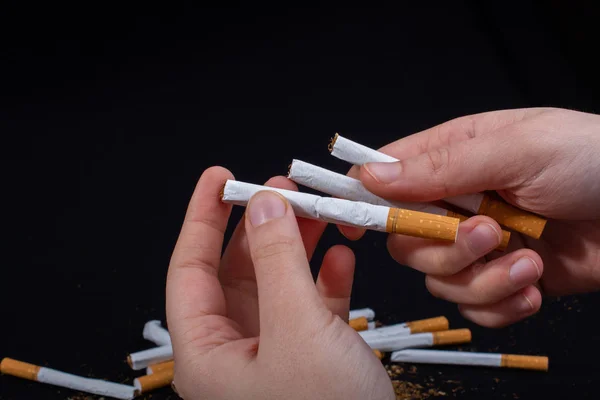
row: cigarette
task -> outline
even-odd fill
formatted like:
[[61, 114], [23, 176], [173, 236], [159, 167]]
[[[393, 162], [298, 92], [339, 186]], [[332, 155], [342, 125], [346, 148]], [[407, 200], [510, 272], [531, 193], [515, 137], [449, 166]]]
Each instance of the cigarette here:
[[97, 379], [86, 378], [52, 369], [31, 364], [19, 361], [9, 358], [4, 358], [0, 364], [0, 373], [10, 375], [33, 381], [44, 383], [87, 393], [120, 399], [133, 399], [135, 396], [135, 387]]
[[157, 364], [163, 362], [172, 360], [173, 356], [173, 351], [171, 345], [165, 345], [141, 351], [130, 354], [127, 358], [127, 362], [133, 370], [140, 370], [146, 368], [150, 365]]
[[357, 317], [359, 318], [351, 319], [349, 321], [349, 325], [354, 329], [357, 331], [361, 331], [374, 330], [375, 328], [375, 322], [370, 321], [365, 317]]
[[435, 350], [409, 349], [407, 350], [396, 351], [391, 354], [390, 360], [394, 362], [407, 362], [416, 363], [439, 364], [465, 365], [495, 367], [548, 371], [548, 357], [542, 356], [520, 355], [489, 353], [468, 352]]
[[378, 231], [455, 242], [458, 231], [459, 219], [409, 210], [328, 197], [322, 197], [306, 193], [252, 184], [233, 180], [227, 180], [222, 191], [222, 201], [230, 204], [246, 206], [251, 197], [256, 193], [263, 190], [274, 191], [287, 198], [297, 216], [307, 218], [320, 220], [332, 223], [368, 229]]
[[150, 365], [146, 368], [146, 375], [150, 375], [154, 373], [168, 369], [173, 369], [174, 367], [174, 361], [173, 360]]
[[361, 308], [363, 309], [358, 309], [350, 310], [349, 313], [349, 320], [354, 319], [361, 317], [364, 317], [371, 321], [375, 319], [375, 311], [370, 308]]
[[[515, 207], [505, 202], [494, 199], [487, 194], [477, 193], [447, 197], [442, 200], [476, 214], [489, 216], [504, 226], [534, 238], [539, 239], [545, 227], [547, 220], [534, 214]], [[395, 162], [399, 160], [378, 151], [374, 150], [345, 138], [336, 133], [329, 146], [331, 154], [340, 159], [355, 165], [362, 165], [369, 162]]]
[[376, 349], [385, 352], [395, 351], [410, 348], [428, 347], [446, 345], [466, 343], [471, 342], [471, 333], [469, 329], [456, 329], [443, 331], [422, 333], [407, 335], [403, 334], [393, 335], [384, 335], [370, 336], [362, 337], [365, 341], [372, 349]]
[[[291, 164], [288, 173], [288, 178], [296, 183], [310, 188], [336, 197], [353, 201], [360, 201], [373, 204], [390, 207], [401, 208], [433, 214], [457, 218], [462, 222], [468, 219], [468, 217], [457, 213], [434, 205], [429, 203], [389, 201], [374, 194], [365, 188], [360, 180], [338, 173], [323, 168], [300, 160], [294, 159]], [[504, 251], [508, 245], [510, 238], [510, 232], [502, 230], [502, 240], [497, 250]]]
[[171, 385], [174, 377], [174, 369], [165, 369], [154, 373], [150, 375], [145, 375], [134, 379], [134, 383], [135, 391], [136, 396], [153, 390]]
[[147, 322], [144, 326], [143, 333], [143, 337], [147, 340], [154, 342], [157, 346], [167, 345], [171, 345], [171, 339], [169, 333], [166, 329], [161, 326], [161, 322], [158, 320], [152, 320]]
[[407, 335], [430, 332], [445, 331], [449, 329], [449, 322], [447, 318], [443, 316], [433, 318], [411, 321], [403, 323], [386, 326], [370, 330], [360, 332], [360, 334], [363, 338], [368, 337], [402, 335]]

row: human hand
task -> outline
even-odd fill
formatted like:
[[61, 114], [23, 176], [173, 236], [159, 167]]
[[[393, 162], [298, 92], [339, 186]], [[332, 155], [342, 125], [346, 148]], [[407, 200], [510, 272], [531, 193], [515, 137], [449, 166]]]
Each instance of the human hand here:
[[[233, 179], [230, 171], [214, 166], [203, 173], [193, 195], [169, 267], [167, 286], [167, 318], [174, 351], [176, 389], [183, 399], [303, 399], [308, 398], [331, 399], [394, 399], [395, 395], [389, 378], [380, 361], [366, 343], [347, 323], [354, 266], [354, 254], [345, 246], [333, 246], [326, 254], [315, 286], [309, 267], [309, 260], [325, 226], [322, 222], [297, 218], [286, 200], [272, 192], [260, 192], [251, 199], [244, 218], [236, 228], [222, 257], [221, 251], [231, 206], [220, 202], [219, 193], [227, 179]], [[284, 177], [270, 179], [267, 185], [294, 190], [296, 186]]]
[[[549, 218], [543, 236], [538, 240], [513, 232], [509, 248], [503, 253], [494, 251], [500, 240], [500, 226], [488, 216], [475, 216], [460, 224], [457, 242], [450, 245], [398, 235], [389, 235], [388, 249], [395, 260], [427, 274], [426, 286], [433, 295], [458, 304], [464, 317], [484, 326], [499, 327], [513, 323], [537, 312], [541, 305], [543, 295], [562, 295], [593, 291], [600, 288], [600, 158], [600, 116], [566, 110], [541, 108], [491, 112], [459, 118], [399, 140], [379, 150], [402, 161], [394, 163], [369, 163], [359, 168], [353, 167], [349, 174], [360, 179], [365, 187], [380, 197], [401, 201], [434, 201], [456, 195], [486, 191], [493, 191], [513, 205]], [[362, 231], [345, 227], [339, 227], [348, 238], [357, 239], [362, 235]]]

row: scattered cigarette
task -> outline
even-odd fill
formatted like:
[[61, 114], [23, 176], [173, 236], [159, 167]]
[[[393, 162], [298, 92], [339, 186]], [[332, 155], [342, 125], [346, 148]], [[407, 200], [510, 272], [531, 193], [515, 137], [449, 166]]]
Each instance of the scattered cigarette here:
[[172, 360], [168, 361], [150, 365], [146, 368], [146, 373], [149, 375], [167, 369], [173, 369], [174, 367], [174, 361]]
[[354, 329], [357, 331], [361, 331], [374, 330], [376, 325], [374, 321], [370, 321], [365, 317], [357, 317], [359, 318], [351, 319], [349, 321], [349, 325]]
[[548, 369], [548, 357], [542, 356], [519, 355], [490, 353], [467, 352], [457, 351], [410, 349], [409, 349], [407, 350], [396, 351], [391, 354], [390, 360], [394, 362], [402, 362], [440, 364], [467, 365], [512, 368], [547, 371]]
[[154, 342], [157, 346], [171, 345], [171, 339], [169, 333], [166, 329], [161, 326], [161, 322], [158, 320], [152, 320], [147, 322], [144, 326], [143, 333], [143, 337], [147, 340]]
[[361, 308], [363, 309], [358, 309], [350, 310], [349, 313], [349, 320], [354, 319], [361, 317], [365, 317], [370, 321], [374, 320], [375, 318], [375, 311], [370, 308]]
[[445, 331], [449, 329], [449, 322], [447, 318], [441, 315], [440, 317], [411, 321], [403, 323], [386, 326], [370, 330], [359, 332], [364, 339], [367, 336], [373, 337], [377, 336], [408, 335], [429, 332]]
[[141, 351], [130, 354], [127, 358], [127, 362], [132, 369], [137, 370], [143, 369], [151, 365], [161, 363], [166, 361], [170, 361], [173, 357], [173, 351], [171, 345], [165, 345]]
[[154, 374], [146, 375], [134, 379], [134, 383], [135, 391], [136, 396], [153, 390], [171, 385], [174, 375], [174, 370], [168, 368], [152, 373]]
[[[476, 214], [486, 215], [494, 219], [500, 224], [531, 237], [539, 239], [546, 225], [546, 219], [521, 209], [515, 207], [505, 202], [494, 199], [487, 194], [475, 193], [449, 197], [442, 200]], [[362, 165], [369, 162], [395, 162], [399, 160], [378, 151], [374, 150], [345, 138], [336, 133], [329, 146], [331, 154], [340, 159], [355, 165]]]
[[52, 369], [23, 362], [8, 358], [4, 358], [0, 364], [0, 373], [19, 377], [25, 379], [62, 387], [88, 393], [120, 399], [133, 399], [135, 396], [135, 387], [97, 379], [86, 378]]
[[455, 242], [458, 230], [459, 219], [409, 210], [376, 205], [366, 203], [328, 197], [322, 197], [306, 193], [252, 184], [228, 179], [222, 191], [222, 201], [231, 204], [246, 206], [251, 197], [256, 193], [263, 190], [274, 191], [287, 198], [297, 216], [313, 219], [317, 219], [332, 223], [369, 229], [384, 232], [395, 233], [418, 237], [449, 241]]
[[370, 336], [362, 337], [365, 341], [372, 349], [376, 349], [385, 352], [395, 351], [409, 348], [428, 347], [444, 345], [467, 343], [471, 341], [471, 333], [469, 329], [456, 329], [436, 332], [420, 333], [408, 335], [403, 334], [393, 335], [384, 335]]
[[[429, 203], [413, 202], [405, 202], [389, 201], [376, 195], [369, 191], [362, 185], [361, 181], [353, 178], [294, 158], [288, 172], [288, 178], [296, 183], [310, 188], [336, 197], [353, 201], [360, 201], [373, 204], [390, 207], [401, 208], [433, 214], [457, 218], [461, 221], [465, 221], [469, 217], [445, 209]], [[505, 250], [510, 239], [510, 232], [502, 230], [502, 241], [497, 250]]]

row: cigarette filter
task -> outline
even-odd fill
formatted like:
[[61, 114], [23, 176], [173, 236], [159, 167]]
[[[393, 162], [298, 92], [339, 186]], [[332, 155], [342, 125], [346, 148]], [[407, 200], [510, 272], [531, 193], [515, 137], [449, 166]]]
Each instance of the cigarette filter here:
[[415, 349], [407, 349], [393, 352], [390, 357], [391, 361], [398, 362], [463, 365], [514, 368], [545, 371], [548, 371], [548, 357], [542, 356], [518, 355], [490, 353], [485, 353], [453, 351]]
[[171, 345], [165, 345], [141, 351], [130, 354], [127, 358], [127, 362], [132, 369], [137, 370], [143, 369], [151, 365], [161, 363], [166, 361], [170, 361], [173, 357], [173, 351]]
[[357, 227], [379, 231], [455, 242], [458, 231], [459, 219], [398, 208], [393, 208], [360, 202], [320, 196], [288, 190], [263, 186], [232, 180], [228, 180], [223, 188], [222, 197], [223, 202], [237, 205], [246, 206], [251, 197], [256, 193], [263, 190], [274, 191], [287, 198], [297, 216], [306, 218], [322, 220], [326, 222]]
[[148, 375], [150, 375], [156, 372], [162, 371], [166, 369], [173, 369], [174, 367], [174, 361], [172, 360], [160, 363], [149, 365], [146, 369], [147, 376]]
[[135, 388], [132, 386], [110, 382], [102, 380], [86, 378], [52, 369], [23, 362], [8, 358], [4, 358], [0, 364], [0, 371], [1, 373], [18, 377], [25, 379], [62, 387], [97, 395], [120, 399], [133, 399], [135, 395]]
[[447, 318], [441, 315], [440, 317], [411, 321], [403, 323], [386, 326], [370, 330], [360, 332], [360, 334], [363, 338], [368, 337], [398, 335], [409, 335], [419, 333], [445, 331], [449, 329], [449, 323]]
[[134, 379], [134, 384], [136, 396], [153, 390], [171, 385], [174, 377], [174, 369], [165, 369], [154, 373], [150, 375], [145, 375]]
[[471, 333], [469, 329], [458, 329], [456, 330], [450, 330], [435, 332], [421, 333], [408, 335], [404, 334], [390, 335], [367, 336], [363, 338], [368, 345], [373, 349], [377, 349], [384, 352], [395, 351], [410, 348], [428, 347], [446, 345], [466, 343], [471, 342]]
[[[484, 193], [478, 193], [447, 197], [442, 200], [461, 208], [477, 214], [489, 216], [502, 225], [529, 236], [539, 239], [545, 227], [546, 219], [513, 206], [505, 202], [494, 199]], [[398, 160], [390, 156], [357, 143], [343, 137], [336, 133], [329, 146], [331, 154], [340, 159], [355, 165], [362, 165], [369, 162], [397, 162]]]
[[[369, 191], [362, 185], [361, 181], [326, 169], [303, 161], [294, 159], [289, 169], [288, 178], [296, 183], [322, 192], [336, 197], [353, 201], [360, 201], [368, 203], [390, 207], [401, 208], [433, 214], [457, 218], [461, 221], [466, 221], [468, 217], [428, 203], [414, 202], [405, 202], [389, 201], [376, 195]], [[497, 250], [505, 250], [510, 238], [510, 232], [502, 230], [502, 241]]]
[[377, 358], [381, 360], [383, 357], [383, 353], [380, 351], [376, 349], [372, 351], [374, 352], [374, 353]]
[[361, 331], [374, 330], [375, 328], [375, 322], [369, 321], [368, 321], [366, 317], [362, 316], [364, 317], [359, 317], [354, 319], [350, 319], [349, 321], [349, 325], [354, 329], [357, 331]]
[[363, 309], [358, 309], [350, 310], [349, 313], [349, 319], [355, 319], [362, 316], [366, 317], [369, 321], [370, 321], [374, 320], [375, 316], [375, 311], [369, 308], [361, 308]]
[[151, 320], [146, 323], [143, 330], [143, 337], [147, 340], [154, 342], [157, 346], [167, 345], [171, 345], [171, 339], [169, 333], [166, 329], [161, 326], [161, 322], [158, 320]]

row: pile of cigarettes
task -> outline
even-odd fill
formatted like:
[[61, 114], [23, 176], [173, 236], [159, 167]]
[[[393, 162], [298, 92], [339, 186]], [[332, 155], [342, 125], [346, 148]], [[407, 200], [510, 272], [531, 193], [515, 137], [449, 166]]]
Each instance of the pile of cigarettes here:
[[[292, 160], [287, 177], [296, 183], [321, 192], [333, 197], [324, 197], [306, 193], [274, 188], [229, 179], [221, 191], [221, 201], [245, 207], [254, 194], [262, 190], [276, 191], [287, 198], [297, 216], [366, 229], [448, 242], [456, 242], [459, 223], [467, 219], [464, 213], [487, 215], [504, 227], [537, 239], [542, 235], [546, 222], [543, 218], [512, 206], [487, 194], [480, 193], [457, 196], [443, 199], [449, 208], [427, 203], [409, 203], [385, 200], [368, 191], [359, 180], [298, 160]], [[380, 327], [374, 321], [375, 313], [370, 309], [351, 310], [349, 323], [381, 359], [390, 352], [390, 362], [403, 362], [484, 366], [544, 370], [548, 370], [548, 358], [537, 356], [432, 350], [425, 348], [471, 342], [471, 332], [467, 329], [451, 329], [445, 316]], [[143, 337], [155, 343], [155, 347], [130, 354], [126, 360], [134, 371], [145, 370], [145, 375], [136, 377], [130, 385], [83, 377], [4, 357], [0, 364], [0, 373], [116, 399], [131, 399], [156, 389], [171, 385], [174, 373], [173, 352], [169, 333], [158, 320], [146, 322], [143, 331]], [[368, 162], [396, 162], [395, 158], [364, 146], [336, 134], [329, 145], [329, 150], [334, 157], [358, 166]], [[508, 247], [511, 231], [503, 230], [503, 240], [496, 250], [503, 251]], [[450, 207], [457, 207], [463, 211], [457, 212]]]

